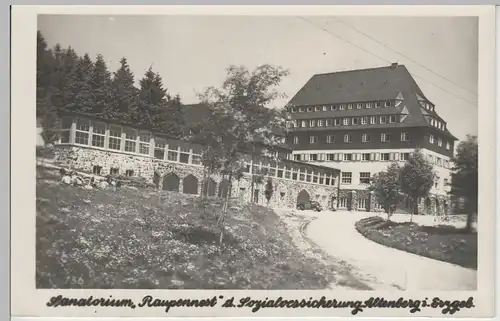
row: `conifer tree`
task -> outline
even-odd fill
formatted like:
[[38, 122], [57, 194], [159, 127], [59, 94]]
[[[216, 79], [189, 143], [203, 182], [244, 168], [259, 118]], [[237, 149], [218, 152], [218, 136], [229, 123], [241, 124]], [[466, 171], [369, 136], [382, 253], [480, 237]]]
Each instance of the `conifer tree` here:
[[78, 60], [68, 77], [63, 90], [63, 96], [65, 109], [71, 111], [87, 113], [91, 113], [95, 103], [90, 81], [93, 69], [93, 64], [88, 54], [86, 54]]
[[48, 48], [47, 43], [39, 30], [37, 33], [37, 72], [36, 76], [37, 100], [37, 116], [42, 116], [50, 106], [50, 94], [51, 80], [52, 68], [54, 63], [53, 59], [52, 54]]
[[107, 65], [102, 54], [98, 54], [94, 66], [90, 81], [90, 85], [94, 98], [94, 105], [92, 109], [92, 113], [99, 116], [108, 116], [110, 107], [112, 102], [111, 83], [112, 83], [111, 74], [108, 69]]
[[120, 61], [121, 66], [119, 68], [114, 74], [111, 87], [112, 97], [113, 98], [112, 105], [107, 114], [108, 117], [119, 120], [126, 123], [133, 123], [137, 121], [136, 117], [137, 115], [137, 102], [138, 90], [134, 86], [134, 76], [130, 69], [126, 58], [122, 58]]

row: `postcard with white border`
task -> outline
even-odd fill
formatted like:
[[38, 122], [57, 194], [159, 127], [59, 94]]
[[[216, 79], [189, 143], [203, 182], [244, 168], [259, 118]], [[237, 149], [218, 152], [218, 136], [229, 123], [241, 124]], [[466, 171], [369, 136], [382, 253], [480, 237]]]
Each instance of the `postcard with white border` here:
[[495, 6], [13, 6], [12, 16], [11, 277], [12, 316], [53, 317], [490, 317], [494, 316], [495, 244]]

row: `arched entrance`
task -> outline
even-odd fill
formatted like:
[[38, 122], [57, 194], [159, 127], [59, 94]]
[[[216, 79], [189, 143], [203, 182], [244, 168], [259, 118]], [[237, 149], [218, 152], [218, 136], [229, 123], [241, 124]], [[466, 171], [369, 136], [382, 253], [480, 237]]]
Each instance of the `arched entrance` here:
[[426, 198], [424, 202], [425, 210], [425, 212], [427, 215], [432, 214], [431, 204], [431, 200], [428, 198]]
[[219, 187], [218, 196], [218, 197], [223, 198], [225, 198], [227, 195], [229, 191], [229, 180], [225, 179], [220, 183]]
[[165, 175], [163, 179], [163, 190], [179, 192], [180, 178], [174, 173], [170, 173], [166, 175]]
[[205, 196], [209, 196], [209, 197], [217, 195], [216, 194], [216, 186], [217, 188], [216, 182], [211, 178], [209, 178], [205, 180], [203, 186], [203, 195]]
[[299, 204], [307, 202], [310, 200], [310, 196], [308, 192], [306, 190], [302, 190], [298, 193], [297, 200], [297, 204]]
[[188, 194], [194, 194], [194, 195], [198, 194], [198, 180], [194, 175], [190, 174], [191, 175], [186, 176], [183, 181], [183, 193]]

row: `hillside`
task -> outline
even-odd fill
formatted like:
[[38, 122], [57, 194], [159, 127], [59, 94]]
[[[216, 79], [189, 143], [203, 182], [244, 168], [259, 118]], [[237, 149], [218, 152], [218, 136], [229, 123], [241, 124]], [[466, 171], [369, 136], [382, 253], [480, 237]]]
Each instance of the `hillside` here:
[[133, 189], [125, 187], [116, 190], [91, 190], [60, 184], [57, 176], [39, 172], [40, 178], [37, 183], [37, 207], [36, 282], [38, 288], [87, 288], [158, 289], [176, 288], [189, 289], [313, 289], [326, 288], [332, 281], [334, 273], [332, 268], [313, 258], [307, 257], [294, 245], [286, 226], [276, 214], [269, 209], [253, 204], [231, 206], [227, 221], [227, 232], [223, 249], [219, 251], [215, 213], [220, 204], [215, 200], [202, 203], [198, 197], [147, 189]]

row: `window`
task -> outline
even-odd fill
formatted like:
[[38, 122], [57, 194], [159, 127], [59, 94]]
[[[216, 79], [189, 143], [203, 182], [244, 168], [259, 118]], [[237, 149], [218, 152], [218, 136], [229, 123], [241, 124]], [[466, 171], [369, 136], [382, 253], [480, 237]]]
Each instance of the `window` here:
[[344, 143], [350, 143], [352, 142], [352, 138], [351, 135], [347, 134], [345, 134], [344, 137]]
[[431, 134], [429, 137], [429, 141], [432, 145], [434, 142], [434, 136]]
[[349, 125], [349, 118], [343, 118], [343, 125]]
[[333, 119], [327, 119], [326, 122], [326, 126], [332, 126], [333, 124]]
[[448, 187], [448, 179], [445, 178], [443, 182], [443, 187], [446, 188]]
[[385, 124], [387, 121], [387, 117], [385, 116], [380, 116], [380, 124]]
[[410, 137], [409, 133], [404, 132], [402, 133], [401, 134], [401, 141], [410, 141]]
[[357, 109], [362, 109], [362, 104], [361, 103], [357, 103], [356, 106]]
[[120, 150], [121, 144], [121, 128], [116, 126], [110, 126], [109, 135], [108, 148], [111, 149], [116, 150]]
[[370, 119], [370, 124], [376, 124], [376, 116], [371, 116]]
[[373, 103], [370, 102], [366, 104], [366, 108], [372, 108], [373, 104]]
[[293, 108], [292, 106], [291, 111], [293, 113], [297, 112], [297, 110], [294, 106]]
[[182, 163], [189, 164], [189, 160], [190, 148], [185, 146], [181, 146], [180, 151], [179, 157], [179, 161]]
[[339, 106], [339, 110], [345, 110], [345, 104], [340, 104]]
[[351, 153], [345, 153], [343, 156], [343, 160], [346, 161], [352, 161], [353, 157]]
[[335, 126], [339, 126], [341, 123], [341, 119], [339, 118], [335, 118], [334, 121]]
[[363, 197], [362, 197], [358, 199], [358, 210], [366, 210], [366, 208], [367, 198]]
[[156, 137], [155, 142], [154, 157], [157, 159], [164, 160], [165, 150], [166, 141], [162, 139]]
[[428, 157], [427, 157], [429, 162], [432, 164], [434, 163], [434, 159], [433, 155], [428, 155]]
[[105, 148], [104, 147], [105, 138], [105, 134], [106, 128], [105, 130], [105, 125], [100, 123], [93, 123], [92, 145], [92, 146]]
[[307, 127], [307, 122], [304, 120], [301, 121], [301, 126], [302, 128]]
[[351, 103], [349, 104], [348, 105], [348, 109], [353, 109], [353, 104]]
[[359, 118], [352, 118], [352, 125], [358, 125], [359, 123]]
[[368, 117], [364, 116], [366, 117], [362, 117], [361, 119], [361, 123], [362, 125], [366, 125], [368, 122]]
[[336, 111], [337, 110], [337, 106], [336, 105], [332, 105], [331, 108], [332, 111]]
[[97, 165], [93, 166], [93, 174], [96, 175], [100, 175], [101, 173], [102, 166], [98, 166]]
[[316, 125], [316, 120], [310, 120], [309, 123], [309, 127], [315, 127]]
[[446, 148], [448, 151], [451, 147], [450, 143], [448, 142], [446, 142]]
[[363, 153], [362, 156], [362, 161], [370, 161], [370, 155], [372, 154], [368, 153]]
[[364, 143], [371, 142], [371, 135], [369, 134], [362, 134], [362, 142]]
[[300, 154], [294, 154], [293, 157], [294, 160], [296, 161], [300, 161]]
[[432, 118], [430, 122], [431, 126], [434, 126], [435, 124], [435, 120], [433, 119]]
[[178, 146], [174, 144], [169, 144], [168, 147], [167, 158], [169, 161], [173, 161], [177, 162], [178, 160]]
[[377, 108], [381, 107], [381, 102], [375, 102], [375, 108]]
[[381, 153], [381, 160], [384, 161], [389, 161], [390, 159], [390, 153]]
[[316, 154], [310, 154], [309, 156], [309, 160], [312, 161], [317, 161], [318, 159], [318, 155]]
[[327, 137], [326, 142], [329, 143], [335, 143], [335, 136], [333, 135], [327, 135]]
[[441, 147], [442, 147], [443, 142], [441, 138], [438, 138], [438, 146]]
[[342, 197], [340, 198], [339, 199], [339, 203], [338, 207], [341, 208], [347, 208], [348, 203], [347, 199], [348, 198]]
[[326, 105], [322, 107], [323, 112], [324, 111], [328, 111], [329, 110], [329, 106], [326, 106]]
[[436, 163], [438, 166], [442, 166], [443, 164], [442, 159], [440, 157], [436, 157]]
[[352, 180], [352, 172], [342, 172], [342, 176], [341, 180], [342, 184], [351, 184]]
[[440, 178], [441, 177], [437, 176], [434, 183], [434, 187], [437, 189], [439, 189], [439, 182]]
[[389, 123], [395, 123], [396, 121], [396, 116], [392, 115], [394, 116], [389, 116]]
[[139, 135], [140, 139], [139, 152], [141, 154], [149, 155], [150, 145], [150, 137], [151, 137], [149, 133], [144, 133], [144, 132]]
[[360, 184], [370, 184], [370, 172], [360, 172]]
[[310, 144], [312, 144], [317, 143], [318, 139], [318, 137], [316, 136], [309, 136]]
[[299, 142], [299, 137], [298, 136], [294, 136], [293, 139], [293, 144], [298, 144]]
[[77, 144], [88, 145], [89, 141], [89, 136], [90, 124], [89, 120], [77, 119], [76, 123], [75, 142]]
[[315, 106], [315, 111], [321, 111], [321, 106]]
[[386, 101], [385, 102], [385, 107], [390, 107], [391, 106], [391, 102], [392, 101], [388, 100]]
[[305, 111], [305, 107], [300, 107], [299, 110], [299, 112], [304, 112]]
[[310, 112], [314, 111], [313, 110], [313, 107], [309, 106], [308, 108], [307, 106], [307, 111]]
[[137, 132], [134, 130], [130, 129], [126, 129], [124, 130], [125, 134], [125, 151], [130, 152], [136, 152], [136, 146]]
[[320, 127], [324, 126], [324, 121], [325, 120], [321, 119], [319, 120], [318, 121], [318, 126]]
[[390, 135], [386, 133], [381, 133], [381, 142], [389, 142], [390, 140]]
[[405, 161], [409, 160], [410, 156], [410, 153], [400, 153], [400, 160]]
[[126, 170], [125, 175], [125, 176], [130, 177], [132, 177], [134, 175], [134, 171], [132, 170]]
[[110, 175], [119, 175], [119, 168], [110, 168]]

